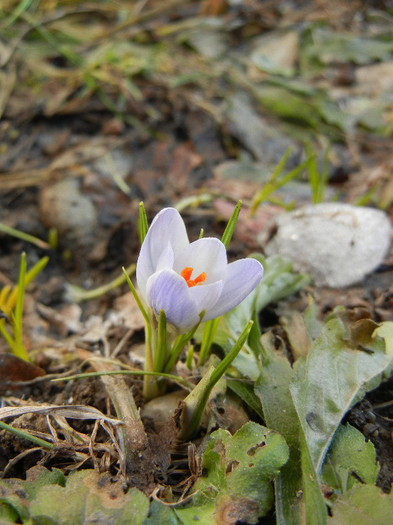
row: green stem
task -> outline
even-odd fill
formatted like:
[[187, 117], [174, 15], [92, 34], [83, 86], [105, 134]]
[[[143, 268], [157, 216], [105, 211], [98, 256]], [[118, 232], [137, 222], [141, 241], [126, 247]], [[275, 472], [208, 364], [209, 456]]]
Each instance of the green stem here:
[[206, 361], [207, 358], [214, 339], [215, 334], [219, 324], [220, 318], [216, 318], [206, 322], [204, 328], [201, 344], [198, 362], [198, 366], [202, 366]]
[[146, 375], [169, 379], [178, 383], [185, 386], [185, 387], [190, 388], [191, 384], [179, 376], [172, 374], [162, 372], [158, 372], [139, 370], [113, 370], [111, 371], [89, 372], [77, 374], [59, 378], [55, 378], [50, 381], [55, 382], [74, 380], [88, 378], [94, 378], [103, 376], [122, 375], [132, 375], [137, 376]]
[[53, 444], [39, 438], [19, 429], [17, 429], [1, 421], [0, 422], [0, 428], [10, 432], [20, 438], [28, 440], [40, 447], [48, 449], [53, 451], [54, 446]]
[[191, 340], [203, 319], [204, 314], [205, 316], [205, 310], [200, 315], [200, 320], [196, 326], [192, 330], [186, 334], [183, 334], [177, 337], [171, 351], [169, 359], [166, 364], [164, 370], [166, 372], [170, 372], [173, 367], [177, 362], [181, 352], [188, 342]]
[[159, 315], [158, 324], [157, 343], [156, 352], [154, 358], [154, 371], [158, 372], [163, 371], [166, 357], [167, 349], [166, 324], [166, 318], [164, 310], [162, 309]]
[[[145, 355], [144, 371], [151, 372], [155, 371], [154, 364], [154, 356], [157, 344], [156, 335], [156, 331], [151, 328], [156, 324], [156, 321], [154, 315], [151, 309], [147, 312], [125, 268], [123, 266], [123, 273], [145, 321], [145, 346], [146, 350]], [[150, 377], [146, 373], [144, 380], [143, 392], [146, 400], [159, 396], [159, 392], [157, 380]]]
[[[157, 345], [157, 330], [151, 327], [156, 324], [154, 313], [150, 310], [150, 320], [145, 326], [145, 354], [144, 371], [149, 372], [154, 372], [154, 361]], [[144, 377], [143, 393], [145, 401], [155, 398], [160, 394], [157, 379], [147, 374]]]

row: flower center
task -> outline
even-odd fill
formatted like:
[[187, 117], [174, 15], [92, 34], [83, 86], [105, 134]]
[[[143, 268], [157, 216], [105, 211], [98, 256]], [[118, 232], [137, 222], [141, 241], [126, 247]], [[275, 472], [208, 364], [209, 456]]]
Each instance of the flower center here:
[[207, 275], [204, 271], [198, 276], [194, 279], [191, 279], [192, 271], [193, 273], [193, 268], [189, 267], [185, 267], [181, 272], [181, 276], [184, 278], [187, 283], [188, 287], [192, 287], [201, 283], [205, 281]]

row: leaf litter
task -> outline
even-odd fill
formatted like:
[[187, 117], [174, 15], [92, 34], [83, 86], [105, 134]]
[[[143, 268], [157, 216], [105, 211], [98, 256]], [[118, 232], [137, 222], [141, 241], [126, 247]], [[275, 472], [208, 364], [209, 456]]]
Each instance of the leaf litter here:
[[[350, 288], [327, 289], [314, 284], [277, 255], [263, 259], [266, 274], [255, 303], [246, 301], [221, 321], [214, 343], [221, 358], [252, 316], [258, 315], [264, 336], [253, 333], [212, 396], [199, 434], [192, 445], [176, 442], [176, 420], [168, 418], [158, 432], [153, 417], [129, 413], [132, 422], [119, 424], [113, 406], [114, 399], [129, 411], [131, 391], [137, 408], [142, 407], [142, 375], [105, 376], [52, 382], [80, 373], [137, 373], [144, 358], [142, 324], [129, 293], [118, 281], [122, 267], [135, 263], [139, 249], [137, 222], [139, 201], [143, 199], [150, 219], [162, 207], [178, 204], [195, 239], [203, 226], [206, 234], [220, 236], [237, 200], [243, 199], [243, 207], [229, 252], [230, 259], [264, 251], [257, 236], [279, 212], [322, 199], [379, 207], [392, 217], [391, 157], [392, 11], [387, 2], [184, 2], [84, 3], [18, 2], [10, 0], [0, 10], [0, 138], [0, 223], [48, 243], [43, 247], [0, 230], [0, 285], [17, 284], [20, 252], [25, 251], [29, 268], [46, 254], [50, 263], [26, 290], [23, 339], [33, 364], [13, 358], [1, 340], [0, 386], [6, 423], [23, 434], [0, 430], [1, 518], [11, 523], [40, 519], [79, 523], [92, 519], [104, 523], [128, 523], [131, 514], [136, 523], [192, 523], [196, 515], [201, 523], [256, 523], [264, 517], [282, 523], [299, 523], [303, 515], [311, 523], [388, 522], [392, 507], [390, 490], [393, 474], [391, 359], [392, 284], [391, 250], [378, 270]], [[175, 370], [183, 382], [170, 383], [176, 398], [207, 371], [197, 369], [191, 353]], [[250, 456], [255, 462], [245, 463], [241, 443], [259, 435]], [[320, 175], [326, 162], [326, 175], [314, 188], [309, 179], [314, 159]], [[125, 464], [124, 442], [134, 453], [132, 466]], [[29, 435], [54, 446], [51, 450], [28, 441]], [[89, 296], [84, 293], [103, 287], [106, 294]], [[291, 180], [290, 173], [304, 162], [304, 168]], [[276, 438], [273, 448], [260, 444]], [[172, 401], [162, 409], [173, 413]], [[290, 174], [281, 188], [278, 180]], [[196, 333], [195, 352], [201, 339]]]

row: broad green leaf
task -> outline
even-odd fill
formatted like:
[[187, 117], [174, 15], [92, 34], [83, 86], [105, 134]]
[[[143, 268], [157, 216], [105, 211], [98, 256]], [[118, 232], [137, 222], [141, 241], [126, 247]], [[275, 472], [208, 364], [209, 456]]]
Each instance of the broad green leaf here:
[[343, 495], [339, 496], [332, 508], [333, 517], [329, 518], [328, 525], [346, 525], [350, 524], [363, 525], [391, 525], [393, 513], [393, 493], [389, 494], [383, 494], [377, 486], [364, 484], [356, 486], [350, 491]]
[[334, 489], [344, 493], [351, 489], [355, 484], [364, 483], [375, 485], [377, 478], [379, 467], [376, 461], [376, 453], [373, 445], [371, 441], [366, 442], [363, 434], [348, 423], [345, 425], [340, 425], [335, 434], [333, 440], [326, 457], [322, 470], [322, 481], [329, 486]]
[[265, 515], [272, 506], [274, 497], [271, 482], [277, 475], [288, 459], [289, 454], [288, 447], [284, 439], [276, 432], [252, 422], [248, 422], [233, 435], [222, 429], [213, 432], [209, 438], [206, 449], [202, 457], [202, 467], [205, 474], [197, 481], [193, 488], [194, 494], [192, 508], [182, 509], [176, 509], [176, 513], [181, 519], [192, 516], [200, 523], [208, 523], [208, 519], [212, 520], [212, 514], [217, 518], [209, 523], [220, 522], [218, 516], [236, 516], [236, 520], [251, 523], [257, 523], [259, 518]]
[[186, 525], [195, 523], [199, 525], [211, 525], [217, 522], [216, 519], [216, 509], [215, 505], [213, 501], [209, 501], [205, 503], [197, 506], [191, 506], [183, 508], [177, 507], [174, 509], [175, 513], [179, 520], [182, 525]]
[[150, 506], [149, 514], [144, 523], [144, 525], [157, 525], [155, 524], [164, 525], [178, 525], [179, 523], [174, 510], [168, 506], [156, 500], [153, 500]]
[[0, 497], [0, 525], [4, 524], [13, 523], [18, 523], [19, 515], [17, 511], [14, 507], [10, 500], [8, 503], [7, 498]]
[[305, 507], [306, 521], [307, 525], [322, 525], [326, 523], [327, 511], [326, 507], [320, 487], [319, 480], [316, 472], [312, 463], [310, 454], [303, 431], [300, 432], [301, 448], [301, 459], [302, 481]]
[[[309, 457], [309, 452], [303, 436], [301, 426], [289, 390], [289, 386], [293, 373], [291, 366], [286, 358], [270, 351], [270, 359], [263, 368], [262, 372], [255, 386], [255, 391], [262, 403], [266, 424], [278, 432], [285, 438], [290, 450], [289, 461], [281, 470], [275, 481], [276, 517], [278, 525], [291, 525], [301, 523], [304, 518], [308, 525], [320, 525], [326, 522], [327, 513], [315, 471]], [[264, 342], [268, 339], [264, 336]]]
[[386, 351], [389, 355], [393, 355], [393, 322], [385, 322], [380, 325], [375, 331], [374, 335], [383, 338], [385, 341], [386, 347]]
[[142, 525], [147, 517], [149, 508], [149, 500], [144, 494], [135, 488], [131, 489], [125, 494], [120, 483], [112, 483], [110, 474], [100, 474], [94, 470], [74, 471], [68, 476], [66, 486], [62, 487], [58, 485], [43, 486], [38, 490], [35, 498], [30, 505], [30, 515], [34, 518], [34, 522], [48, 518], [52, 519], [58, 525], [67, 525], [73, 523], [100, 523], [122, 525], [129, 525], [131, 515], [133, 525]]
[[13, 523], [20, 519], [23, 522], [29, 522], [29, 507], [30, 503], [35, 497], [39, 489], [47, 489], [53, 485], [60, 485], [64, 486], [65, 482], [65, 477], [59, 469], [48, 470], [41, 466], [35, 466], [26, 472], [26, 481], [18, 479], [8, 479], [0, 480], [0, 517], [3, 518], [15, 516]]
[[290, 388], [295, 407], [300, 420], [315, 469], [319, 473], [334, 434], [345, 413], [371, 389], [378, 385], [384, 372], [392, 362], [393, 355], [391, 342], [385, 347], [385, 342], [378, 334], [384, 335], [391, 330], [387, 326], [376, 329], [376, 325], [372, 321], [364, 319], [351, 324], [339, 318], [332, 318], [325, 324], [319, 337], [313, 342], [306, 360], [299, 359], [295, 364], [295, 372]]

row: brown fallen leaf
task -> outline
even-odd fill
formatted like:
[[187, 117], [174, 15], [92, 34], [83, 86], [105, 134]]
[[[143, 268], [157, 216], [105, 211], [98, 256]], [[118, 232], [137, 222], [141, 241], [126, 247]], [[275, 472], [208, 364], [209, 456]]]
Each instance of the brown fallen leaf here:
[[12, 354], [2, 353], [0, 355], [0, 392], [3, 387], [12, 388], [12, 382], [28, 381], [40, 376], [42, 376], [46, 374], [45, 370], [31, 363], [25, 361]]

